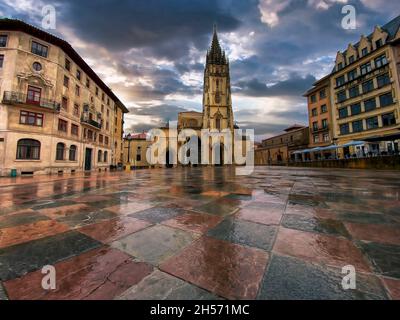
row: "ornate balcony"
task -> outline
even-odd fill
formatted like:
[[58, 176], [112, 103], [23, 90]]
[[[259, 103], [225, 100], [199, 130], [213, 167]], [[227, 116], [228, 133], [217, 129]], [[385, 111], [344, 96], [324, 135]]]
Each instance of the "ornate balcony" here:
[[87, 113], [83, 113], [81, 119], [81, 123], [84, 124], [85, 124], [100, 130], [102, 128], [101, 119], [100, 122], [94, 120], [89, 118], [88, 114]]
[[315, 133], [319, 132], [328, 131], [329, 129], [329, 125], [325, 126], [322, 126], [314, 128], [311, 128], [312, 132]]
[[43, 108], [47, 109], [48, 111], [59, 112], [60, 112], [60, 104], [55, 101], [41, 98], [37, 101], [35, 100], [30, 100], [27, 95], [27, 94], [21, 92], [9, 91], [5, 91], [3, 97], [2, 103], [5, 104], [13, 105], [15, 104], [27, 106], [31, 106]]

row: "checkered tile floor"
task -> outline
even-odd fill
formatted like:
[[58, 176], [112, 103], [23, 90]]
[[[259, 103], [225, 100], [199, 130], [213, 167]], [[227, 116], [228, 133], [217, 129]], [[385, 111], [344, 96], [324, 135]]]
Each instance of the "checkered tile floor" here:
[[[295, 169], [258, 167], [251, 176], [236, 176], [233, 168], [182, 168], [67, 176], [44, 176], [32, 178], [0, 179], [0, 299], [400, 299], [400, 172]], [[56, 268], [56, 290], [45, 291], [42, 287], [42, 267], [51, 264]], [[353, 265], [356, 271], [356, 289], [344, 290], [342, 286], [342, 267]]]

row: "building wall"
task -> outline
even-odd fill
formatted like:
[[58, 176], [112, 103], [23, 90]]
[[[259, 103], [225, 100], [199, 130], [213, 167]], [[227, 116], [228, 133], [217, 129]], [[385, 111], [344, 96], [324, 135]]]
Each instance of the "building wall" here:
[[[0, 49], [0, 54], [4, 56], [4, 62], [0, 72], [0, 175], [9, 175], [12, 169], [17, 169], [18, 173], [24, 172], [45, 173], [80, 171], [84, 168], [85, 147], [92, 149], [92, 170], [105, 169], [112, 163], [113, 144], [115, 129], [114, 101], [104, 93], [94, 80], [89, 78], [81, 69], [61, 48], [33, 36], [25, 32], [1, 30], [0, 34], [8, 36], [7, 46]], [[21, 139], [36, 139], [41, 143], [40, 160], [16, 160], [17, 141]], [[41, 99], [53, 102], [55, 106], [61, 105], [61, 108], [53, 107], [52, 108], [26, 103], [26, 96], [29, 86], [33, 86], [41, 89]], [[34, 126], [20, 123], [20, 111], [35, 112], [43, 115], [43, 126]], [[48, 47], [48, 57], [43, 57], [31, 52], [32, 40]], [[65, 160], [55, 160], [56, 147], [59, 142], [66, 144]], [[82, 121], [82, 117], [88, 117], [90, 111], [93, 115], [93, 119], [102, 125], [101, 129]], [[71, 145], [75, 145], [77, 149], [76, 161], [69, 161], [68, 153]], [[67, 133], [58, 129], [60, 119], [67, 122]], [[78, 134], [74, 135], [71, 131], [72, 124], [78, 126]], [[103, 154], [107, 153], [107, 158], [102, 157], [102, 161], [98, 162], [98, 150]], [[33, 63], [40, 63], [42, 70], [36, 71], [33, 67]], [[66, 70], [66, 59], [70, 60], [70, 70]], [[19, 96], [11, 104], [9, 96]], [[92, 130], [93, 138], [89, 139], [87, 130]], [[68, 77], [68, 88], [64, 84], [64, 76]], [[81, 72], [80, 81], [77, 77], [77, 69]], [[67, 99], [66, 107], [62, 102], [63, 97]], [[90, 80], [89, 87], [86, 87], [86, 78]], [[82, 112], [86, 104], [89, 112]], [[78, 106], [79, 110], [74, 110], [74, 105]], [[102, 135], [103, 142], [99, 141]], [[117, 114], [117, 119], [122, 114]], [[79, 86], [79, 96], [77, 90]]]
[[[137, 167], [142, 168], [151, 166], [147, 160], [146, 154], [148, 147], [153, 143], [144, 139], [134, 139], [130, 140], [124, 139], [124, 163], [126, 166]], [[140, 158], [137, 157], [140, 156]]]

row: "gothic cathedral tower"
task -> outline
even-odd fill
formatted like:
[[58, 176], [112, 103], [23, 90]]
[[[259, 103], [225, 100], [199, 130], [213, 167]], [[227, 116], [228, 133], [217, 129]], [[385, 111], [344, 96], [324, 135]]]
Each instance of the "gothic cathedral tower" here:
[[207, 51], [206, 63], [204, 75], [203, 104], [203, 129], [215, 129], [222, 130], [228, 128], [233, 132], [234, 124], [232, 107], [230, 82], [229, 61], [221, 47], [217, 36], [216, 25], [214, 28], [213, 37], [210, 50]]

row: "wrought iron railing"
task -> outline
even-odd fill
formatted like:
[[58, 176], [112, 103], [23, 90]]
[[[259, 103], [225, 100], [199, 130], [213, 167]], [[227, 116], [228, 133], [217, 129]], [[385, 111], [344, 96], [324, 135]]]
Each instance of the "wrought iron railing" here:
[[5, 104], [18, 104], [34, 106], [45, 108], [53, 111], [58, 112], [60, 111], [60, 103], [55, 102], [57, 101], [41, 98], [38, 100], [33, 100], [29, 99], [28, 95], [24, 93], [20, 92], [12, 91], [5, 91], [3, 97], [2, 103]]

